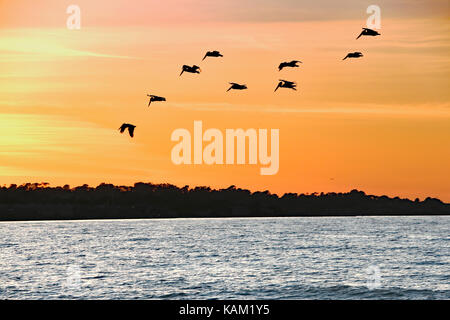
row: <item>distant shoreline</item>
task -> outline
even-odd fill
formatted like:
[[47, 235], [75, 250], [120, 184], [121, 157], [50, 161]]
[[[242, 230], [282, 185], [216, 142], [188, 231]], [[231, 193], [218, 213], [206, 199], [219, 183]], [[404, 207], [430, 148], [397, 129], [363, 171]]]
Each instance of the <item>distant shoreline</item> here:
[[136, 221], [147, 220], [169, 220], [192, 219], [255, 219], [263, 219], [286, 218], [346, 218], [357, 217], [364, 218], [387, 217], [437, 217], [450, 216], [450, 214], [403, 214], [399, 215], [391, 214], [379, 215], [317, 215], [285, 216], [227, 216], [219, 217], [221, 216], [211, 217], [166, 217], [132, 218], [128, 217], [122, 218], [91, 218], [69, 219], [43, 219], [13, 220], [0, 220], [0, 223], [17, 222], [62, 222], [60, 221], [69, 222], [76, 222], [109, 221], [119, 221], [132, 220]]
[[137, 183], [133, 186], [116, 186], [109, 184], [101, 184], [95, 188], [85, 185], [73, 188], [67, 187], [50, 187], [46, 184], [30, 183], [19, 186], [0, 187], [0, 221], [23, 221], [133, 219], [196, 218], [210, 218], [321, 217], [392, 216], [433, 216], [450, 215], [450, 204], [443, 203], [441, 200], [428, 197], [424, 201], [368, 195], [361, 191], [355, 190], [345, 193], [326, 193], [303, 194], [287, 193], [280, 197], [267, 191], [255, 192], [230, 186], [229, 188], [216, 190], [207, 187], [181, 188], [168, 184]]

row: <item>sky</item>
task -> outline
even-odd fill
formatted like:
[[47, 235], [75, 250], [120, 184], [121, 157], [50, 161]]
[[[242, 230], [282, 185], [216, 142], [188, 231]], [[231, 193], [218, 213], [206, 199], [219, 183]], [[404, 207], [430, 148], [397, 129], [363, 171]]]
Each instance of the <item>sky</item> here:
[[[231, 0], [222, 2], [201, 0], [137, 1], [110, 0], [104, 1], [70, 0], [14, 1], [0, 0], [0, 185], [19, 184], [27, 182], [48, 182], [52, 185], [96, 185], [102, 182], [129, 185], [139, 181], [220, 188], [234, 185], [252, 190], [268, 190], [274, 193], [346, 192], [358, 188], [370, 194], [415, 198], [436, 197], [450, 203], [450, 18], [449, 1], [363, 1]], [[180, 127], [193, 131], [193, 120], [203, 120], [203, 128], [234, 129], [280, 129], [280, 167], [277, 175], [263, 176], [259, 174], [260, 165], [174, 165], [171, 160], [171, 133]], [[381, 36], [356, 39], [369, 16], [365, 9], [374, 4], [381, 8]], [[81, 30], [67, 29], [67, 6], [77, 4], [81, 10]], [[284, 90], [273, 91], [279, 78], [298, 81], [298, 91]], [[116, 129], [124, 122], [136, 125], [135, 138], [120, 134]], [[277, 71], [278, 63], [295, 59], [303, 61], [300, 68]], [[203, 73], [179, 75], [182, 64], [199, 64]], [[248, 91], [226, 92], [230, 81], [248, 84]], [[168, 101], [155, 103], [148, 108], [147, 93], [166, 97]], [[225, 57], [201, 60], [207, 50], [220, 50]], [[355, 51], [363, 52], [364, 58], [341, 61], [346, 54]]]

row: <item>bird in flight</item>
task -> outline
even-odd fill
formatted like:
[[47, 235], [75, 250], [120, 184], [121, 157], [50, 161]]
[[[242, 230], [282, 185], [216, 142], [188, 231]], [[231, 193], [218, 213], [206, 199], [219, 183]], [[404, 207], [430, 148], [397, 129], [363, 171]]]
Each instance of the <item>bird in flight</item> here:
[[195, 65], [192, 66], [184, 65], [183, 64], [182, 71], [180, 74], [180, 76], [185, 72], [194, 73], [198, 73], [198, 75], [201, 71], [200, 67]]
[[295, 90], [297, 90], [296, 88], [297, 84], [294, 82], [289, 81], [280, 79], [278, 84], [274, 92], [278, 90], [278, 88], [287, 88]]
[[125, 123], [124, 122], [118, 130], [120, 130], [120, 133], [123, 133], [127, 128], [130, 136], [131, 137], [135, 136], [134, 135], [134, 130], [136, 126], [131, 124]]
[[358, 58], [363, 57], [363, 54], [360, 52], [355, 52], [351, 53], [348, 53], [344, 59], [343, 60], [347, 59], [348, 58]]
[[206, 57], [223, 57], [223, 56], [220, 52], [215, 50], [216, 51], [209, 51], [207, 52], [202, 60], [202, 61], [205, 60]]
[[227, 91], [227, 92], [231, 90], [231, 89], [238, 90], [242, 90], [247, 89], [247, 87], [244, 83], [244, 85], [241, 85], [236, 83], [230, 82], [231, 86]]
[[296, 68], [294, 67], [299, 67], [298, 63], [302, 63], [302, 62], [297, 60], [293, 60], [289, 62], [284, 62], [280, 63], [279, 67], [278, 68], [280, 72], [283, 68], [287, 67], [291, 67]]
[[376, 31], [368, 28], [362, 28], [363, 30], [360, 34], [356, 39], [358, 39], [362, 36], [377, 36], [381, 34]]
[[162, 101], [166, 101], [166, 98], [157, 96], [155, 95], [149, 95], [147, 94], [148, 97], [150, 97], [148, 105], [148, 107], [150, 106], [151, 102]]

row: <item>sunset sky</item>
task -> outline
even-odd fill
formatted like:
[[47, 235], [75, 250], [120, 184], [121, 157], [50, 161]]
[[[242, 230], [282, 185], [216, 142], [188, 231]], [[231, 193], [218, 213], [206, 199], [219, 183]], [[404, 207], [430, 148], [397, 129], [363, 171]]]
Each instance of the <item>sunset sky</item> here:
[[[39, 1], [0, 0], [0, 185], [19, 184], [26, 182], [48, 182], [52, 185], [96, 185], [102, 182], [131, 185], [136, 182], [171, 183], [181, 186], [207, 185], [218, 188], [234, 185], [253, 190], [269, 190], [275, 193], [345, 192], [355, 188], [371, 194], [413, 198], [436, 197], [450, 203], [450, 13], [448, 0], [349, 1], [249, 0], [208, 1], [204, 0], [134, 1], [43, 0]], [[276, 176], [259, 175], [260, 165], [206, 165], [176, 166], [171, 162], [171, 133], [178, 128], [193, 130], [193, 120], [202, 120], [204, 128], [280, 129], [280, 169]], [[366, 24], [367, 8], [371, 3], [381, 7], [381, 36], [355, 39]], [[81, 9], [81, 30], [68, 30], [66, 7], [76, 3]], [[298, 92], [285, 89], [274, 92], [278, 79], [298, 81]], [[185, 74], [179, 78], [182, 64], [199, 64], [203, 72], [199, 75]], [[119, 133], [117, 129], [124, 121], [137, 126], [134, 139]], [[277, 71], [278, 63], [295, 59], [304, 61], [300, 68]], [[155, 103], [147, 109], [147, 93], [165, 96], [168, 101]], [[247, 84], [249, 90], [226, 92], [230, 81]], [[207, 50], [220, 50], [225, 57], [201, 60]], [[364, 58], [341, 61], [346, 53], [361, 50]]]

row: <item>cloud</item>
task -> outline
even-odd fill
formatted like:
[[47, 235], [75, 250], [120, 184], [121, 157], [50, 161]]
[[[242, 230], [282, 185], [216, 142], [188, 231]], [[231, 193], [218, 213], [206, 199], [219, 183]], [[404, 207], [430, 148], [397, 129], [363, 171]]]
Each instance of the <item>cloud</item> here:
[[354, 105], [350, 104], [344, 105], [336, 105], [332, 107], [298, 108], [285, 108], [273, 105], [259, 107], [250, 105], [237, 105], [225, 103], [193, 103], [189, 104], [181, 103], [172, 103], [171, 106], [178, 108], [188, 109], [197, 111], [234, 112], [245, 112], [280, 113], [303, 114], [307, 113], [314, 114], [326, 113], [335, 114], [363, 114], [386, 115], [398, 115], [450, 117], [450, 104], [422, 105], [407, 107], [409, 106], [393, 106], [374, 104], [362, 104]]
[[103, 58], [134, 59], [133, 57], [88, 51], [82, 50], [72, 49], [58, 43], [47, 37], [40, 37], [35, 35], [35, 36], [2, 37], [0, 40], [0, 60], [5, 61], [27, 61], [46, 60], [58, 58], [84, 58], [88, 57]]
[[[262, 22], [266, 23], [279, 22], [332, 21], [354, 19], [365, 21], [369, 15], [365, 12], [369, 5], [376, 4], [381, 7], [382, 17], [387, 16], [391, 18], [410, 18], [438, 16], [447, 18], [449, 10], [449, 0], [378, 0], [374, 3], [370, 1], [352, 0], [321, 0], [311, 1], [289, 0], [234, 0], [222, 1], [200, 0], [135, 0], [131, 5], [129, 0], [116, 0], [112, 1], [100, 0], [95, 1], [87, 0], [77, 0], [76, 4], [81, 8], [81, 15], [82, 27], [105, 26], [146, 26], [164, 23], [189, 25], [201, 22]], [[37, 1], [16, 0], [12, 1], [0, 1], [0, 27], [58, 27], [65, 28], [66, 8], [71, 3], [58, 0], [43, 0]]]

